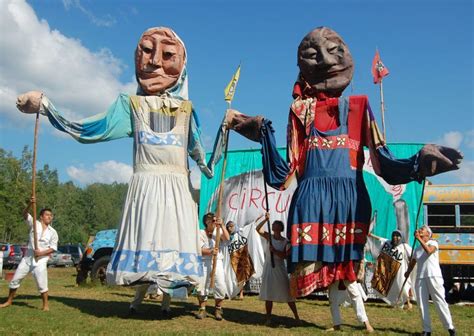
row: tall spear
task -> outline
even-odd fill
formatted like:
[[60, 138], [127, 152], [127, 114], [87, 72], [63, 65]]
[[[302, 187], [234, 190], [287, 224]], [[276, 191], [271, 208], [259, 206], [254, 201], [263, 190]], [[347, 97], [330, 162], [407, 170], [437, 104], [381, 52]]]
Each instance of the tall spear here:
[[[221, 173], [217, 205], [216, 214], [216, 218], [221, 218], [222, 212], [222, 205], [224, 190], [224, 185], [225, 173], [227, 162], [227, 157], [229, 137], [229, 130], [226, 126], [224, 137], [225, 145], [223, 163]], [[236, 86], [240, 76], [240, 65], [239, 65], [233, 77], [227, 86], [224, 91], [225, 95], [225, 100], [228, 105], [228, 109], [231, 109], [231, 105], [235, 92]], [[217, 260], [217, 255], [214, 254], [212, 260], [212, 268], [210, 282], [210, 289], [214, 288], [215, 282], [215, 276]], [[221, 231], [219, 227], [216, 227], [216, 241], [215, 248], [219, 250], [221, 234]]]

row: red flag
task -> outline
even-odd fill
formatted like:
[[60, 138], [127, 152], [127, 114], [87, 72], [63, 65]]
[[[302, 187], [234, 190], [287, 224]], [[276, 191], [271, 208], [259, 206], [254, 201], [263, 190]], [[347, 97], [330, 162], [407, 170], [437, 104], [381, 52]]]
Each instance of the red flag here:
[[382, 62], [380, 58], [380, 56], [378, 50], [376, 50], [376, 53], [373, 60], [372, 65], [372, 72], [374, 84], [377, 84], [381, 82], [383, 78], [389, 74], [389, 71]]

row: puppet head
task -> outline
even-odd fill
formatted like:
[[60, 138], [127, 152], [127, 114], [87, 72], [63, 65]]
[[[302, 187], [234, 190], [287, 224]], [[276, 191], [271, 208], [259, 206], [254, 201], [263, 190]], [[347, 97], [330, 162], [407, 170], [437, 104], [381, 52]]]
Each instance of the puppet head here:
[[298, 48], [298, 65], [300, 69], [300, 74], [299, 79], [303, 85], [310, 87], [312, 91], [316, 93], [320, 92], [332, 96], [340, 96], [342, 92], [349, 84], [352, 79], [353, 71], [353, 60], [348, 48], [340, 36], [334, 31], [326, 27], [319, 27], [307, 34], [301, 42]]
[[167, 92], [173, 95], [173, 93], [183, 99], [187, 99], [186, 53], [184, 44], [174, 31], [168, 28], [162, 27], [151, 28], [144, 32], [141, 37], [135, 52], [135, 67], [136, 77], [139, 84], [139, 94], [148, 95], [155, 95]]

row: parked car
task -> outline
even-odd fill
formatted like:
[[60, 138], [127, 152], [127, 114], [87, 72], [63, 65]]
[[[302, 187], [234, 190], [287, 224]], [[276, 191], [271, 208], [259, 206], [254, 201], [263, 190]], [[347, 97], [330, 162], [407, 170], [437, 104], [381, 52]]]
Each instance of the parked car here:
[[78, 265], [83, 255], [84, 249], [82, 245], [80, 244], [66, 244], [64, 245], [60, 245], [58, 248], [58, 252], [70, 254], [72, 258], [75, 267]]
[[23, 256], [22, 247], [22, 245], [18, 244], [0, 243], [0, 249], [3, 253], [3, 268], [8, 269], [10, 269], [17, 268]]
[[74, 266], [74, 263], [71, 254], [58, 252], [53, 252], [48, 260], [48, 267], [70, 267]]
[[116, 238], [117, 231], [115, 228], [110, 230], [103, 230], [96, 233], [96, 235], [90, 238], [80, 263], [78, 266], [78, 272], [76, 280], [76, 284], [80, 284], [88, 278], [89, 271], [92, 281], [100, 281], [101, 284], [105, 284], [106, 280], [106, 269], [111, 257]]

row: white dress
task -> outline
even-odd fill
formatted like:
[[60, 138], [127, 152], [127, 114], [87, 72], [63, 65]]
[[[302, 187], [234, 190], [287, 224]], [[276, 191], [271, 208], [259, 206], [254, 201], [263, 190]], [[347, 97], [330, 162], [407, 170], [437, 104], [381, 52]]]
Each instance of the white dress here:
[[189, 121], [191, 114], [183, 109], [183, 104], [176, 114], [175, 125], [169, 132], [158, 133], [152, 130], [149, 124], [151, 111], [158, 111], [159, 98], [151, 96], [132, 96], [131, 100], [134, 140], [134, 173], [130, 181], [121, 223], [118, 231], [116, 244], [107, 272], [107, 283], [118, 285], [126, 285], [150, 282], [157, 283], [161, 290], [173, 296], [185, 296], [185, 285], [198, 283], [203, 274], [199, 241], [199, 230], [197, 206], [191, 195], [187, 158]]
[[[262, 278], [262, 284], [260, 290], [259, 299], [261, 300], [279, 302], [283, 303], [290, 302], [295, 302], [294, 298], [290, 296], [289, 289], [289, 279], [284, 259], [279, 258], [276, 254], [273, 254], [274, 258], [275, 267], [272, 268], [270, 251], [268, 246], [270, 246], [267, 242]], [[283, 240], [278, 240], [271, 236], [273, 247], [279, 251], [285, 251], [289, 242], [285, 237]]]

